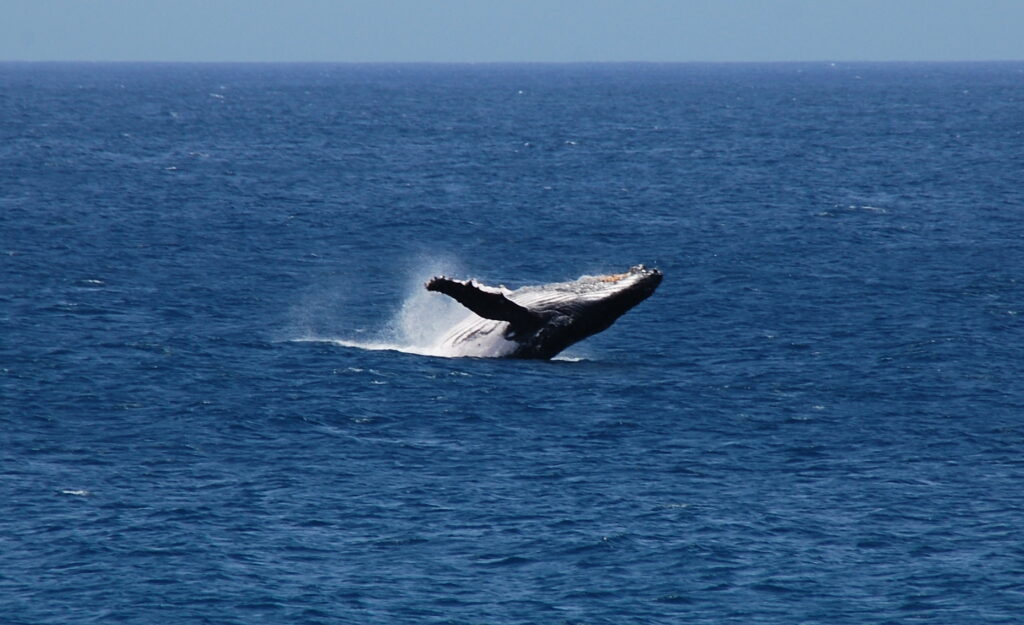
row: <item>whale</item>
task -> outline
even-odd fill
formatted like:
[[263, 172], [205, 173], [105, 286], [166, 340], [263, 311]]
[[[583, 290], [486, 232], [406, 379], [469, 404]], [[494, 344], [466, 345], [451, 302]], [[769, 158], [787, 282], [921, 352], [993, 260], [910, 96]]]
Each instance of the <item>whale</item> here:
[[471, 312], [441, 337], [436, 349], [440, 353], [456, 356], [516, 358], [523, 359], [550, 359], [577, 342], [607, 329], [621, 316], [654, 293], [663, 278], [662, 271], [637, 264], [621, 274], [585, 275], [573, 281], [527, 286], [512, 290], [502, 286], [489, 286], [473, 280], [460, 280], [441, 275], [432, 278], [424, 284], [427, 290], [451, 297]]

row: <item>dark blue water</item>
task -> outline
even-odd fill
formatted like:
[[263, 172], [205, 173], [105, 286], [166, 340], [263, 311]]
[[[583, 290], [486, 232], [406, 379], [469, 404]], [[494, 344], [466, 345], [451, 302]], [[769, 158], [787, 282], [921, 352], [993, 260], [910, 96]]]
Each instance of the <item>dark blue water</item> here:
[[[0, 65], [0, 619], [9, 624], [494, 623], [1018, 623], [1024, 606], [1024, 64], [984, 65], [438, 66]], [[437, 358], [407, 353], [447, 324], [445, 298], [422, 291], [422, 282], [439, 271], [514, 287], [624, 269], [639, 262], [659, 267], [667, 277], [657, 293], [613, 326], [551, 362]]]

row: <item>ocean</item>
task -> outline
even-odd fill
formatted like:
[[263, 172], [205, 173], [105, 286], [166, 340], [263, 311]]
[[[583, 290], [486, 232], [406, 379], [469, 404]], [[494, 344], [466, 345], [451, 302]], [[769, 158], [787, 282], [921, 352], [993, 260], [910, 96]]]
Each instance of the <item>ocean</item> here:
[[[1024, 602], [1024, 63], [894, 64], [296, 65], [4, 63], [0, 69], [0, 621], [9, 625], [110, 623], [311, 624], [973, 624], [1020, 623]], [[665, 272], [658, 291], [607, 329], [547, 361], [444, 357], [423, 352], [464, 310], [422, 284], [439, 274], [516, 287], [621, 271], [641, 263]]]

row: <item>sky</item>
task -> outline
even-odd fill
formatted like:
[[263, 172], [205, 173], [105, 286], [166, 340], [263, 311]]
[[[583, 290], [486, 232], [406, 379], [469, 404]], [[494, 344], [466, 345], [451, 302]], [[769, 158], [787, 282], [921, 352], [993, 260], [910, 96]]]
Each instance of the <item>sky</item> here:
[[522, 62], [949, 61], [1024, 60], [1024, 0], [29, 0], [0, 0], [0, 61], [413, 62]]

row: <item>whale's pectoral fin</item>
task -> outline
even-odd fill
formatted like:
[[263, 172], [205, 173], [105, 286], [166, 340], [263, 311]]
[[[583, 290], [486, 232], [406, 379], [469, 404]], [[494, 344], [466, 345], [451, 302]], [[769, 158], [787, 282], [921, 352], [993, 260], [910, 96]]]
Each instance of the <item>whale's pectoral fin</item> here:
[[509, 299], [502, 290], [478, 284], [470, 280], [466, 281], [455, 280], [442, 276], [433, 278], [425, 284], [427, 290], [443, 293], [453, 298], [479, 316], [489, 319], [509, 322], [516, 330], [535, 328], [543, 323], [543, 317]]

